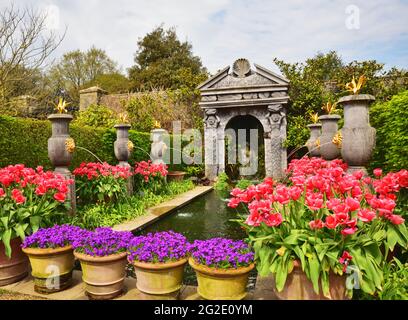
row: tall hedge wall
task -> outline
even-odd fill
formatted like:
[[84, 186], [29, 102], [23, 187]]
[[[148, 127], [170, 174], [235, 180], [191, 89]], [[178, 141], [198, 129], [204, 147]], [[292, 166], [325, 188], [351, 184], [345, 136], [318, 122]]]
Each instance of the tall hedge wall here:
[[[16, 118], [5, 116], [0, 116], [0, 168], [12, 164], [23, 163], [27, 166], [34, 167], [41, 165], [48, 169], [52, 168], [48, 158], [47, 147], [47, 143], [48, 139], [51, 135], [51, 125], [49, 121], [21, 118]], [[82, 127], [71, 125], [70, 132], [76, 143], [75, 145], [88, 149], [102, 160], [111, 163], [117, 163], [113, 150], [113, 144], [116, 138], [116, 134], [114, 129], [98, 129], [90, 127]], [[130, 130], [130, 138], [136, 147], [133, 154], [133, 161], [147, 160], [150, 149], [150, 134]], [[71, 167], [75, 167], [84, 161], [96, 161], [95, 157], [83, 150], [77, 149], [74, 155]]]
[[370, 121], [372, 126], [377, 129], [376, 140], [376, 146], [370, 166], [370, 170], [379, 166], [387, 171], [395, 171], [403, 169], [408, 169], [408, 89], [392, 97], [392, 99], [386, 102], [379, 102], [370, 107]]

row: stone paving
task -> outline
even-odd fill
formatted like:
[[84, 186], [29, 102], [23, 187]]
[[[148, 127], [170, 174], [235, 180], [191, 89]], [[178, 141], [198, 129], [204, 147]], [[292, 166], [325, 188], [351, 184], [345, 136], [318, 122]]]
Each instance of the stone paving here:
[[[73, 275], [73, 282], [71, 287], [63, 291], [49, 294], [43, 294], [35, 292], [33, 279], [30, 275], [21, 281], [1, 288], [12, 293], [29, 295], [29, 296], [54, 300], [89, 300], [85, 293], [85, 283], [81, 280], [82, 275], [81, 271], [74, 270]], [[125, 280], [125, 292], [113, 300], [203, 300], [197, 293], [197, 287], [184, 285], [179, 292], [166, 295], [153, 295], [140, 292], [136, 287], [136, 278], [127, 277]], [[245, 300], [276, 300], [276, 298], [271, 290], [266, 286], [261, 285], [262, 280], [258, 280], [256, 285], [260, 287], [253, 292], [249, 292]]]
[[[34, 291], [34, 283], [31, 275], [21, 281], [1, 288], [5, 290], [13, 293], [29, 295], [29, 296], [54, 300], [89, 300], [85, 293], [85, 283], [81, 280], [82, 272], [75, 270], [73, 273], [73, 283], [71, 287], [63, 291], [50, 294], [41, 294]], [[125, 292], [114, 300], [203, 300], [197, 293], [197, 287], [184, 285], [179, 292], [166, 295], [151, 295], [140, 292], [136, 287], [136, 278], [127, 277], [125, 280]], [[257, 289], [253, 292], [249, 292], [245, 300], [275, 300], [276, 298], [266, 282], [262, 285], [262, 280], [258, 279], [257, 284]]]

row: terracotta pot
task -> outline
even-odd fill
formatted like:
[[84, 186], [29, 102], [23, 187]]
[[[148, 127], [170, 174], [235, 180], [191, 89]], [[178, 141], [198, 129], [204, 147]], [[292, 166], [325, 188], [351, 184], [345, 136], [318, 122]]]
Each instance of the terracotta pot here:
[[0, 286], [3, 286], [17, 282], [26, 277], [28, 273], [29, 269], [29, 262], [27, 257], [22, 251], [21, 246], [21, 242], [20, 238], [12, 239], [10, 243], [12, 251], [10, 258], [6, 256], [4, 244], [0, 240]]
[[212, 268], [196, 263], [191, 257], [188, 262], [195, 271], [197, 276], [198, 286], [197, 291], [200, 296], [208, 300], [239, 300], [244, 299], [247, 294], [246, 288], [248, 282], [249, 272], [255, 267], [254, 263], [247, 267], [243, 267], [235, 269], [222, 269]]
[[67, 289], [72, 283], [72, 273], [74, 266], [74, 258], [72, 246], [65, 246], [67, 247], [55, 248], [22, 248], [23, 252], [26, 253], [30, 261], [32, 271], [32, 275], [34, 279], [34, 289], [36, 292], [48, 294], [49, 293], [58, 292]]
[[172, 181], [181, 181], [183, 180], [186, 173], [182, 171], [169, 171], [167, 175], [167, 179], [169, 182]]
[[329, 274], [330, 291], [331, 299], [324, 296], [322, 292], [321, 284], [319, 283], [320, 294], [315, 293], [312, 282], [307, 277], [305, 273], [303, 272], [299, 261], [294, 261], [294, 267], [291, 273], [288, 274], [285, 286], [281, 292], [276, 291], [275, 283], [272, 284], [277, 298], [281, 300], [347, 300], [346, 291], [346, 275], [341, 276], [333, 273]]
[[187, 262], [187, 258], [185, 258], [180, 260], [172, 262], [160, 263], [133, 262], [137, 281], [136, 285], [138, 290], [145, 293], [159, 295], [175, 292], [181, 288], [183, 279], [184, 267]]
[[86, 292], [89, 298], [99, 300], [104, 300], [111, 299], [121, 294], [124, 288], [124, 281], [126, 273], [125, 269], [127, 262], [127, 253], [119, 253], [101, 257], [95, 257], [82, 253], [74, 252], [75, 257], [80, 260], [82, 271], [82, 278], [86, 285]]

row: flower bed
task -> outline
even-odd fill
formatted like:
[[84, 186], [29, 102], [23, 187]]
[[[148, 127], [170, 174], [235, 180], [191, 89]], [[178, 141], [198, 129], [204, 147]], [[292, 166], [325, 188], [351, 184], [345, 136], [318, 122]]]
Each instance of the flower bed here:
[[132, 173], [128, 167], [117, 166], [110, 165], [107, 163], [90, 163], [83, 163], [77, 168], [73, 172], [76, 178], [77, 196], [84, 202], [91, 202], [96, 203], [116, 201], [126, 197], [126, 179], [132, 176]]
[[45, 227], [53, 225], [56, 221], [62, 210], [66, 208], [66, 200], [70, 184], [72, 184], [72, 180], [65, 179], [63, 176], [49, 171], [45, 172], [41, 166], [35, 169], [27, 168], [23, 165], [18, 165], [10, 166], [0, 169], [0, 236], [5, 246], [6, 253], [9, 257], [11, 253], [10, 240], [19, 237], [23, 240], [26, 236], [31, 234], [41, 227]]
[[346, 173], [346, 165], [338, 159], [330, 162], [317, 158], [304, 158], [290, 162], [288, 169], [288, 184], [276, 184], [269, 178], [259, 185], [251, 186], [244, 190], [234, 188], [231, 193], [232, 197], [229, 202], [229, 207], [236, 207], [242, 203], [248, 208], [249, 214], [241, 219], [241, 223], [248, 233], [249, 239], [255, 250], [255, 256], [260, 274], [267, 275], [270, 271], [276, 276], [276, 289], [282, 292], [288, 275], [293, 269], [295, 261], [299, 261], [302, 269], [313, 284], [314, 291], [318, 294], [321, 289], [326, 297], [330, 297], [329, 273], [342, 275], [349, 265], [356, 265], [359, 275], [359, 284], [362, 290], [371, 294], [381, 288], [382, 276], [382, 266], [389, 251], [393, 251], [396, 245], [406, 248], [408, 241], [408, 233], [403, 217], [392, 212], [396, 205], [397, 192], [402, 188], [408, 187], [408, 170], [403, 170], [383, 176], [380, 170], [375, 171], [376, 178], [364, 177], [362, 172]]
[[150, 188], [151, 190], [158, 191], [165, 182], [165, 178], [168, 173], [167, 169], [167, 165], [163, 164], [154, 164], [150, 161], [142, 161], [135, 164], [134, 171], [134, 177], [135, 185], [139, 188], [145, 189]]

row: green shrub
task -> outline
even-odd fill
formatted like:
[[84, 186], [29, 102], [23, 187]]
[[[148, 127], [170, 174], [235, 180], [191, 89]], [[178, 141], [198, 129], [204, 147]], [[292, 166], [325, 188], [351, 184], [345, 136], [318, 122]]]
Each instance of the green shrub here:
[[113, 226], [146, 214], [148, 208], [156, 205], [168, 200], [181, 193], [191, 190], [195, 185], [189, 180], [185, 180], [180, 182], [172, 182], [165, 185], [159, 193], [153, 192], [150, 190], [145, 190], [134, 195], [119, 202], [113, 203], [104, 203], [96, 205], [90, 205], [79, 209], [76, 215], [72, 217], [70, 223], [88, 229], [94, 229], [103, 226]]
[[76, 118], [73, 122], [74, 125], [81, 126], [88, 126], [96, 128], [101, 127], [110, 128], [114, 126], [116, 122], [117, 115], [115, 114], [113, 110], [106, 106], [102, 105], [97, 105], [93, 104], [89, 106], [83, 111], [79, 111]]
[[250, 180], [244, 179], [242, 179], [238, 181], [235, 187], [240, 189], [243, 190], [247, 188], [248, 187], [254, 183]]
[[381, 167], [384, 171], [396, 171], [408, 168], [408, 90], [391, 97], [393, 98], [389, 101], [384, 103], [377, 103], [370, 108], [370, 121], [372, 126], [377, 129], [376, 138], [376, 146], [370, 166], [371, 170], [377, 167]]
[[218, 191], [224, 192], [229, 190], [230, 188], [229, 182], [229, 178], [227, 174], [225, 173], [221, 173], [217, 178], [217, 179], [214, 185], [214, 189]]

